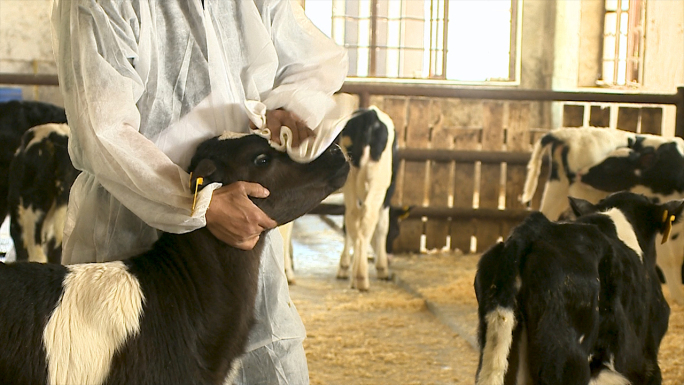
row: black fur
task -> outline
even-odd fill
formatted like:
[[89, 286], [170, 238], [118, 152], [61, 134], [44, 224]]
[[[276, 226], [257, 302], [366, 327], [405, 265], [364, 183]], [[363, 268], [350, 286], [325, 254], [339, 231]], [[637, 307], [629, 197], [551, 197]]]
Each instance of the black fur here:
[[654, 193], [663, 195], [680, 194], [684, 193], [684, 158], [677, 148], [677, 144], [673, 142], [661, 144], [657, 149], [636, 144], [627, 156], [612, 156], [607, 158], [600, 163], [590, 168], [581, 178], [582, 182], [602, 191], [613, 192], [631, 189], [639, 184], [651, 189]]

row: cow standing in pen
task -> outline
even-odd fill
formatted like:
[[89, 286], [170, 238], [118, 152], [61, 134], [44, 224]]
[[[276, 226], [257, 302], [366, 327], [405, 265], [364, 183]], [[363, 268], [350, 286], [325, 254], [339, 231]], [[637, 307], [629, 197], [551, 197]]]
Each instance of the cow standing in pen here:
[[[662, 202], [684, 198], [684, 175], [681, 171], [684, 164], [684, 141], [680, 138], [666, 138], [659, 136], [634, 133], [611, 129], [589, 128], [554, 129], [536, 142], [529, 164], [522, 201], [528, 205], [535, 192], [544, 152], [549, 148], [551, 163], [549, 178], [545, 186], [539, 210], [552, 220], [557, 219], [568, 210], [567, 196], [573, 196], [595, 203], [612, 192], [627, 190], [645, 195]], [[664, 274], [673, 300], [684, 305], [681, 272], [684, 255], [684, 223], [677, 223], [673, 229], [672, 242], [656, 246], [657, 262]], [[591, 176], [586, 175], [591, 170]]]
[[[235, 360], [243, 353], [252, 324], [263, 236], [251, 251], [240, 250], [223, 243], [204, 227], [185, 234], [164, 233], [149, 251], [124, 261], [63, 266], [34, 263], [0, 264], [0, 290], [11, 294], [0, 299], [0, 383], [17, 385], [48, 384], [223, 384], [229, 372], [235, 369]], [[213, 138], [200, 145], [190, 167], [193, 185], [202, 177], [205, 185], [214, 182], [229, 184], [239, 181], [257, 182], [271, 192], [265, 199], [254, 198], [255, 204], [280, 225], [291, 221], [307, 212], [344, 184], [350, 167], [338, 146], [332, 146], [311, 163], [302, 164], [292, 161], [287, 155], [272, 148], [265, 139], [253, 134], [236, 139]]]
[[612, 194], [595, 205], [583, 200], [571, 198], [572, 208], [579, 218], [574, 222], [551, 222], [542, 213], [533, 213], [516, 228], [506, 240], [490, 248], [480, 259], [475, 281], [475, 290], [478, 302], [480, 357], [476, 381], [477, 385], [510, 384], [566, 385], [573, 384], [661, 384], [661, 376], [658, 360], [659, 345], [667, 330], [670, 309], [664, 297], [655, 269], [655, 244], [658, 233], [667, 237], [673, 223], [679, 220], [684, 204], [681, 200], [657, 204], [643, 196], [627, 192]]
[[16, 252], [16, 261], [22, 261], [61, 263], [62, 238], [70, 189], [78, 174], [71, 162], [67, 148], [70, 131], [66, 124], [47, 124], [31, 128], [23, 135], [21, 143], [10, 165], [8, 203], [11, 217], [10, 230]]
[[66, 114], [63, 108], [51, 104], [34, 101], [9, 101], [0, 104], [0, 143], [3, 143], [0, 147], [0, 223], [4, 220], [8, 213], [7, 198], [9, 187], [9, 168], [13, 157], [16, 150], [20, 144], [22, 136], [29, 128], [48, 123], [66, 123]]
[[[351, 275], [351, 287], [364, 291], [369, 289], [368, 254], [368, 245], [372, 245], [375, 255], [376, 274], [379, 279], [391, 279], [386, 246], [389, 227], [389, 205], [395, 187], [394, 178], [397, 165], [396, 154], [397, 150], [394, 125], [390, 117], [372, 105], [369, 109], [357, 111], [349, 120], [340, 134], [339, 143], [350, 159], [352, 165], [349, 176], [343, 188], [345, 211], [344, 221], [346, 230], [344, 247], [341, 255], [337, 278], [344, 279], [349, 278], [350, 257], [352, 262]], [[353, 258], [349, 253], [353, 249]]]

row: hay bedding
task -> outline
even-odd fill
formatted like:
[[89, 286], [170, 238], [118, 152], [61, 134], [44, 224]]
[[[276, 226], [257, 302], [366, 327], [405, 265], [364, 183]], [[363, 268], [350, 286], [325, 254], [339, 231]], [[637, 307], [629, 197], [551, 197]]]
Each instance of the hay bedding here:
[[308, 338], [304, 342], [312, 384], [336, 385], [369, 384], [473, 384], [477, 362], [476, 352], [463, 340], [440, 322], [425, 308], [424, 301], [409, 295], [391, 283], [372, 281], [371, 292], [362, 294], [348, 289], [348, 282], [331, 279], [327, 280], [307, 276], [298, 278], [297, 286], [291, 286], [291, 296], [306, 326]]

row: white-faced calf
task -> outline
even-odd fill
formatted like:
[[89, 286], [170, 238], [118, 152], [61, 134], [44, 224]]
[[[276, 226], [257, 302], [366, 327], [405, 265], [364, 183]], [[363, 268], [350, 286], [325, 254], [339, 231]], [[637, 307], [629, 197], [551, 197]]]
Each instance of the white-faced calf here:
[[369, 109], [357, 111], [347, 123], [340, 135], [339, 143], [349, 156], [352, 165], [348, 180], [343, 188], [345, 207], [345, 241], [340, 261], [337, 277], [343, 279], [349, 278], [350, 252], [353, 248], [351, 287], [361, 290], [369, 290], [368, 255], [368, 246], [372, 245], [376, 258], [376, 271], [379, 279], [390, 279], [386, 246], [389, 227], [389, 205], [394, 189], [394, 174], [397, 167], [395, 133], [393, 122], [389, 116], [372, 105]]
[[8, 202], [11, 216], [10, 229], [16, 252], [16, 261], [23, 261], [61, 263], [61, 255], [62, 237], [70, 189], [79, 172], [72, 165], [67, 148], [70, 131], [66, 124], [47, 124], [31, 128], [22, 137], [22, 141], [10, 165]]
[[478, 300], [480, 359], [477, 375], [477, 385], [527, 383], [555, 385], [578, 384], [661, 384], [661, 376], [657, 356], [660, 343], [668, 327], [669, 307], [664, 298], [655, 270], [655, 243], [658, 234], [667, 233], [673, 222], [678, 220], [684, 207], [681, 200], [657, 205], [644, 196], [621, 191], [606, 198], [595, 205], [583, 200], [571, 199], [571, 205], [578, 218], [575, 222], [551, 222], [541, 213], [533, 213], [515, 229], [507, 239], [488, 250], [481, 258], [475, 280], [475, 292]]
[[[13, 294], [0, 297], [0, 384], [222, 384], [237, 357], [243, 353], [252, 323], [263, 237], [251, 251], [236, 249], [218, 240], [205, 227], [185, 234], [164, 233], [148, 252], [120, 262], [84, 264], [67, 266], [32, 263], [0, 265], [0, 291]], [[190, 167], [195, 179], [203, 176], [205, 183], [248, 181], [260, 183], [271, 192], [267, 199], [254, 199], [255, 204], [281, 225], [302, 215], [344, 184], [349, 168], [342, 151], [333, 146], [317, 159], [307, 164], [294, 163], [286, 154], [272, 149], [265, 139], [254, 134], [235, 139], [212, 139], [200, 145]]]

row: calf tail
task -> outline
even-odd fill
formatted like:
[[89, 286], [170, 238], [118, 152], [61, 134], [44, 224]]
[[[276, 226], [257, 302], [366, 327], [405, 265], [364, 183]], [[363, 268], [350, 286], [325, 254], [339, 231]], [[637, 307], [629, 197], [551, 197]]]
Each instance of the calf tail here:
[[513, 232], [505, 243], [501, 242], [493, 247], [484, 254], [479, 263], [475, 283], [475, 290], [478, 301], [480, 358], [476, 381], [476, 385], [503, 385], [509, 362], [509, 356], [513, 340], [513, 332], [519, 320], [516, 319], [517, 309], [516, 298], [521, 285], [519, 268], [521, 259], [526, 253], [535, 237], [537, 227], [535, 222], [548, 221], [541, 213], [533, 213], [520, 225]]
[[543, 156], [546, 148], [549, 143], [542, 140], [547, 136], [544, 136], [534, 144], [533, 150], [529, 161], [527, 165], [527, 173], [523, 193], [521, 199], [521, 203], [528, 206], [533, 198], [537, 187], [542, 164]]

